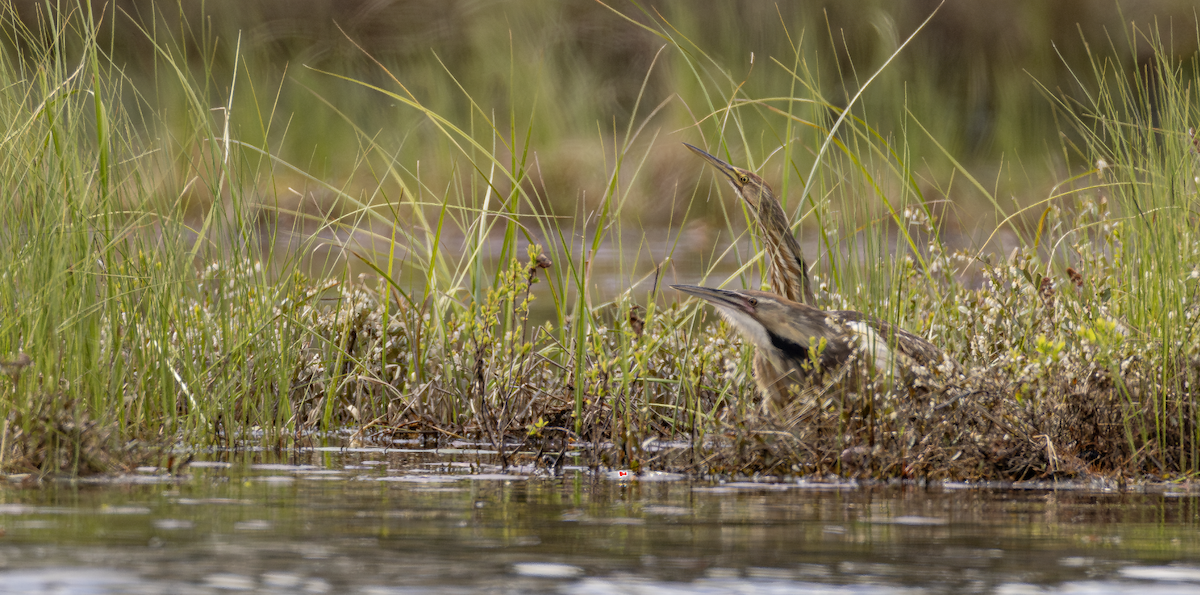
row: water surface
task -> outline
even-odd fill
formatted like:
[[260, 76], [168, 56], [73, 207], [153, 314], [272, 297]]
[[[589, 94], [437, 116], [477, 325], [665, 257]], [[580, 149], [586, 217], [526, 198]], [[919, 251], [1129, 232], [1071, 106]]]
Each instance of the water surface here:
[[1129, 593], [1200, 593], [1200, 503], [1195, 492], [1171, 486], [1122, 492], [1104, 487], [1029, 485], [1007, 488], [958, 485], [869, 487], [808, 481], [774, 485], [745, 482], [715, 483], [659, 474], [632, 480], [570, 467], [557, 479], [528, 467], [502, 473], [479, 452], [314, 449], [279, 458], [258, 453], [215, 454], [172, 477], [150, 468], [125, 478], [47, 484], [39, 488], [0, 487], [0, 594], [19, 593], [540, 593], [592, 594], [641, 593]]

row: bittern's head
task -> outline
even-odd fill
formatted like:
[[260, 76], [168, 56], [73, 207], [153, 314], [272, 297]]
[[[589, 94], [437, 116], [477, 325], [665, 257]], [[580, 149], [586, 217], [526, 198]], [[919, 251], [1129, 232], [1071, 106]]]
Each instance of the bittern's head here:
[[771, 293], [753, 290], [731, 290], [685, 285], [671, 285], [673, 289], [698, 297], [707, 301], [744, 336], [757, 346], [764, 349], [771, 349], [777, 347], [779, 332], [800, 321], [803, 317], [796, 314], [802, 310], [819, 312]]
[[760, 176], [748, 170], [734, 166], [688, 143], [683, 143], [687, 147], [702, 158], [710, 165], [724, 176], [737, 193], [748, 205], [753, 211], [758, 212], [764, 208], [764, 200], [769, 198], [769, 202], [776, 202], [772, 191]]

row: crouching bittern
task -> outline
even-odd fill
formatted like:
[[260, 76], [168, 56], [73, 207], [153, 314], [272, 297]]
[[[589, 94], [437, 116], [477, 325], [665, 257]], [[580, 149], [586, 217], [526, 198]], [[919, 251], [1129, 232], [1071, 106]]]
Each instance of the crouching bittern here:
[[915, 383], [932, 385], [960, 372], [960, 365], [941, 350], [922, 338], [876, 318], [854, 311], [826, 311], [815, 308], [806, 263], [780, 203], [771, 189], [757, 174], [730, 164], [696, 147], [684, 143], [724, 176], [752, 213], [767, 255], [769, 283], [775, 293], [755, 291], [732, 291], [691, 286], [672, 286], [679, 290], [709, 301], [745, 337], [755, 345], [754, 374], [759, 388], [768, 405], [782, 406], [795, 396], [795, 385], [811, 375], [816, 367], [830, 369], [844, 363], [856, 352], [877, 371], [890, 371]]
[[897, 378], [924, 384], [957, 369], [958, 365], [928, 341], [885, 322], [854, 311], [826, 311], [789, 300], [773, 293], [754, 290], [728, 290], [685, 285], [671, 285], [675, 289], [710, 302], [725, 319], [756, 348], [753, 368], [755, 380], [768, 408], [777, 409], [787, 404], [814, 374], [838, 369], [855, 355], [875, 372], [894, 373]]

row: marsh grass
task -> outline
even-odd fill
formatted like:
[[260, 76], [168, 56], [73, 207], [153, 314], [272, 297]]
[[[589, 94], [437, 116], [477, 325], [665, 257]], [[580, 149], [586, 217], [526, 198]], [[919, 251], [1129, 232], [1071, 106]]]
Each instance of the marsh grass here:
[[[625, 120], [598, 129], [603, 195], [579, 200], [568, 218], [548, 189], [537, 153], [539, 122], [548, 107], [522, 94], [550, 83], [514, 75], [523, 57], [510, 50], [506, 97], [487, 102], [447, 67], [441, 77], [466, 113], [438, 111], [381, 60], [371, 78], [312, 68], [307, 71], [393, 103], [423, 120], [422, 142], [438, 163], [422, 165], [330, 106], [357, 141], [356, 170], [334, 182], [275, 151], [295, 125], [267, 99], [283, 92], [259, 84], [252, 67], [235, 61], [231, 80], [217, 80], [166, 33], [143, 29], [158, 57], [157, 95], [174, 97], [169, 115], [106, 59], [93, 14], [79, 11], [44, 17], [49, 43], [12, 43], [26, 52], [4, 59], [0, 106], [5, 123], [0, 195], [0, 353], [5, 353], [0, 468], [85, 474], [148, 459], [164, 465], [175, 453], [209, 445], [291, 448], [345, 430], [353, 443], [384, 443], [398, 438], [489, 443], [504, 463], [561, 464], [569, 451], [585, 464], [709, 473], [965, 479], [1194, 474], [1199, 466], [1194, 391], [1200, 346], [1194, 333], [1200, 245], [1194, 229], [1200, 157], [1187, 128], [1200, 120], [1193, 86], [1198, 66], [1162, 55], [1145, 78], [1127, 78], [1102, 54], [1078, 78], [1086, 103], [1047, 92], [1066, 127], [1065, 160], [1099, 164], [1064, 180], [1047, 198], [1010, 207], [943, 147], [932, 127], [909, 115], [902, 136], [880, 133], [857, 98], [872, 96], [874, 76], [839, 99], [822, 96], [818, 65], [801, 32], [784, 30], [793, 50], [757, 66], [788, 72], [788, 90], [761, 98], [673, 23], [647, 13], [628, 22], [664, 43], [642, 79], [645, 92], [658, 69], [669, 68], [681, 93], [651, 102], [639, 91]], [[921, 334], [957, 357], [969, 372], [942, 387], [916, 387], [854, 369], [778, 414], [763, 414], [753, 390], [750, 348], [704, 306], [662, 292], [678, 261], [691, 259], [681, 225], [666, 230], [668, 251], [641, 265], [645, 242], [625, 247], [638, 191], [658, 174], [653, 155], [677, 141], [660, 123], [676, 103], [692, 116], [688, 128], [718, 155], [765, 172], [810, 246], [821, 306], [860, 310]], [[765, 273], [754, 238], [745, 239], [746, 215], [722, 188], [701, 183], [694, 195], [677, 196], [686, 223], [699, 203], [721, 212], [723, 229], [713, 253], [734, 268], [712, 268], [683, 282], [758, 287]], [[952, 184], [968, 184], [988, 202], [999, 224], [985, 241], [963, 248], [944, 236]], [[322, 247], [371, 273], [308, 277], [302, 260]], [[628, 289], [601, 291], [596, 280], [605, 249], [640, 257], [615, 264]], [[931, 179], [916, 148], [934, 146], [957, 169], [948, 180]], [[299, 203], [319, 194], [337, 208], [305, 209]], [[6, 13], [12, 35], [34, 35]], [[1153, 31], [1132, 30], [1160, 49]]]
[[[234, 441], [255, 435], [267, 443], [289, 432], [290, 403], [284, 398], [292, 380], [299, 329], [281, 324], [280, 305], [312, 298], [291, 272], [288, 258], [276, 259], [272, 276], [258, 263], [261, 237], [250, 222], [244, 200], [246, 163], [202, 99], [195, 96], [186, 117], [193, 125], [184, 136], [154, 137], [166, 115], [143, 103], [118, 68], [105, 60], [95, 29], [88, 26], [98, 15], [77, 12], [46, 17], [41, 29], [50, 36], [46, 44], [29, 44], [3, 61], [3, 194], [0, 198], [0, 258], [4, 263], [0, 351], [32, 361], [4, 387], [1, 463], [7, 469], [76, 472], [106, 471], [126, 446], [174, 447], [185, 437], [202, 437], [200, 442]], [[197, 226], [184, 220], [183, 193], [198, 184], [224, 199], [203, 213]], [[161, 188], [178, 163], [194, 173], [183, 187]], [[175, 69], [176, 85], [194, 93], [196, 81]], [[6, 31], [32, 36], [6, 11]], [[165, 65], [172, 65], [170, 47], [160, 46]]]

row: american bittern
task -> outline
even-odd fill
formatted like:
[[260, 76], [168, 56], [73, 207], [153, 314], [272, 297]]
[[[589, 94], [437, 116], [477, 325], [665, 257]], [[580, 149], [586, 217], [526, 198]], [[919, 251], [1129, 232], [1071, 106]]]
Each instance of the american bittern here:
[[855, 347], [847, 341], [848, 335], [821, 310], [789, 300], [775, 294], [754, 290], [737, 291], [686, 285], [671, 285], [675, 289], [710, 302], [727, 321], [756, 347], [753, 364], [754, 380], [770, 407], [779, 407], [785, 404], [795, 387], [810, 375], [816, 367], [831, 369], [845, 361], [853, 352]]
[[[813, 307], [814, 299], [805, 261], [781, 205], [770, 187], [756, 174], [728, 163], [694, 146], [684, 144], [724, 175], [737, 194], [748, 206], [756, 221], [768, 259], [769, 283], [776, 294], [753, 291], [734, 292], [690, 286], [673, 287], [711, 302], [756, 348], [754, 367], [756, 381], [767, 402], [776, 406], [786, 403], [794, 394], [789, 387], [809, 375], [815, 364], [828, 368], [845, 362], [856, 349], [878, 371], [893, 370], [925, 383], [960, 371], [959, 365], [941, 350], [924, 339], [879, 319], [854, 311], [825, 311]], [[811, 348], [824, 343], [818, 357], [812, 357]], [[793, 344], [803, 346], [803, 357], [790, 357], [802, 351], [789, 348]], [[776, 338], [787, 341], [777, 344]]]
[[683, 144], [703, 158], [720, 173], [724, 175], [737, 194], [747, 205], [757, 222], [762, 241], [768, 254], [769, 282], [774, 292], [791, 301], [812, 305], [815, 301], [808, 275], [807, 266], [798, 243], [791, 231], [788, 219], [774, 193], [761, 177], [751, 171], [736, 167], [690, 144]]
[[756, 384], [770, 408], [782, 407], [795, 396], [797, 390], [815, 371], [836, 369], [856, 354], [878, 372], [893, 370], [914, 380], [929, 380], [958, 369], [958, 364], [947, 358], [941, 350], [919, 337], [885, 322], [854, 311], [827, 311], [792, 301], [772, 293], [754, 290], [728, 290], [685, 285], [671, 285], [675, 289], [706, 300], [756, 348], [753, 368]]

